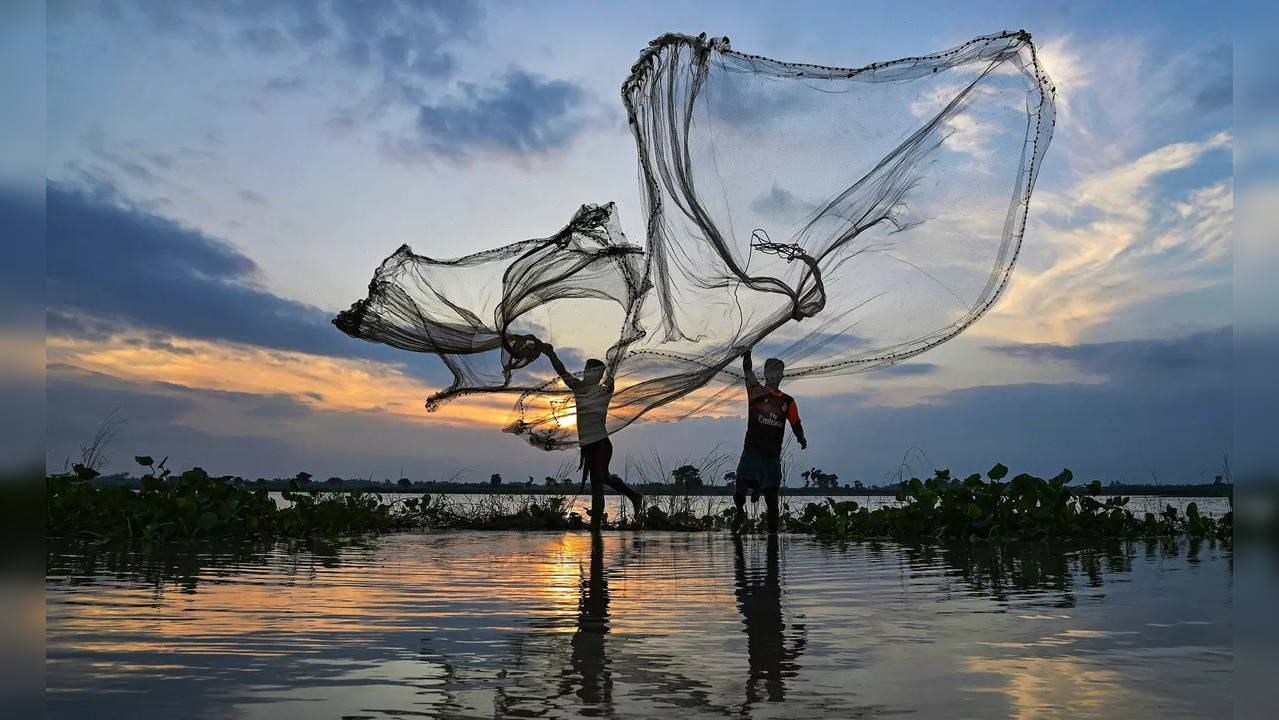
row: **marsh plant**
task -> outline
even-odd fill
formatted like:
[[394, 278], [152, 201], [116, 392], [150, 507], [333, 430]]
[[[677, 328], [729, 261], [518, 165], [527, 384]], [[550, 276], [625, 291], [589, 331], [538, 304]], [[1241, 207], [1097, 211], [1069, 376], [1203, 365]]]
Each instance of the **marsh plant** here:
[[1049, 480], [1022, 473], [1005, 482], [1009, 468], [997, 463], [985, 476], [975, 473], [961, 480], [953, 479], [948, 470], [939, 470], [925, 482], [912, 477], [896, 495], [900, 505], [869, 510], [854, 501], [809, 503], [796, 516], [787, 512], [783, 525], [790, 531], [811, 533], [829, 539], [893, 538], [903, 540], [954, 540], [983, 541], [1153, 537], [1177, 535], [1230, 539], [1233, 528], [1233, 512], [1218, 518], [1201, 515], [1195, 503], [1190, 503], [1184, 516], [1169, 504], [1161, 513], [1144, 512], [1140, 517], [1127, 509], [1128, 497], [1114, 495], [1103, 500], [1096, 498], [1103, 488], [1098, 480], [1083, 487], [1084, 494], [1070, 484], [1074, 475], [1067, 469]]
[[[135, 538], [154, 541], [182, 538], [271, 536], [300, 537], [345, 535], [425, 528], [566, 531], [586, 528], [574, 495], [492, 495], [467, 499], [436, 493], [389, 501], [377, 492], [306, 487], [301, 474], [290, 482], [278, 505], [263, 487], [249, 487], [240, 478], [211, 476], [198, 466], [177, 475], [147, 455], [135, 459], [146, 471], [137, 487], [96, 482], [93, 474], [81, 471], [47, 476], [47, 534], [99, 538]], [[890, 539], [911, 542], [983, 542], [1186, 536], [1231, 539], [1233, 512], [1219, 518], [1202, 515], [1192, 502], [1183, 515], [1170, 505], [1162, 513], [1131, 513], [1126, 496], [1096, 497], [1102, 485], [1072, 486], [1069, 469], [1048, 480], [1022, 473], [1006, 481], [1008, 469], [999, 463], [985, 474], [956, 479], [945, 469], [923, 482], [916, 477], [902, 483], [897, 505], [874, 509], [830, 498], [796, 507], [783, 503], [782, 529], [830, 540]], [[607, 528], [682, 531], [726, 530], [732, 517], [732, 509], [713, 511], [715, 497], [700, 493], [655, 498], [640, 517], [631, 517], [623, 503], [620, 516], [604, 519]], [[725, 465], [713, 452], [701, 464], [684, 463], [672, 471], [692, 491], [703, 472], [718, 473]], [[656, 459], [634, 471], [654, 478], [668, 475]], [[746, 532], [762, 531], [757, 517], [746, 522]]]

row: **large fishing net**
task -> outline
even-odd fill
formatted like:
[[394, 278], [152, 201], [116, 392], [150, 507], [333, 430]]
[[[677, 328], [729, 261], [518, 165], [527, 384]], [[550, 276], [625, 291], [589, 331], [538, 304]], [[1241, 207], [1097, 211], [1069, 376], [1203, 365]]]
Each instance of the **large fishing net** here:
[[[741, 380], [735, 362], [747, 349], [786, 361], [788, 378], [867, 372], [913, 357], [961, 333], [991, 307], [1009, 281], [1025, 228], [1029, 198], [1054, 125], [1053, 90], [1026, 32], [982, 36], [946, 52], [849, 68], [783, 62], [731, 50], [729, 39], [666, 35], [649, 44], [622, 85], [622, 95], [638, 150], [646, 239], [643, 251], [623, 238], [613, 206], [586, 206], [557, 234], [454, 260], [432, 260], [402, 248], [385, 262], [370, 285], [370, 295], [334, 321], [351, 336], [441, 356], [454, 374], [454, 384], [427, 400], [429, 409], [449, 398], [473, 392], [518, 392], [508, 429], [547, 449], [596, 440], [642, 417], [672, 419], [707, 411], [731, 397]], [[576, 370], [585, 355], [605, 359], [605, 378], [593, 402], [608, 402], [606, 427], [578, 438], [574, 394], [536, 355], [537, 341], [550, 342]]]

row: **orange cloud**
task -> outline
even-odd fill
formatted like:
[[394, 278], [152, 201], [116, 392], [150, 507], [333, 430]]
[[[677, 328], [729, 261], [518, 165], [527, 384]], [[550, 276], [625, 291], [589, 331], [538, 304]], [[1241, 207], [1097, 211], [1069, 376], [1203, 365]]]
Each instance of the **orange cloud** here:
[[366, 360], [346, 359], [231, 344], [176, 338], [169, 341], [173, 348], [154, 348], [144, 344], [129, 344], [137, 339], [126, 334], [103, 342], [64, 338], [49, 338], [46, 351], [48, 363], [60, 363], [130, 381], [169, 383], [187, 388], [257, 394], [287, 394], [318, 411], [386, 413], [417, 422], [492, 428], [505, 424], [514, 400], [510, 395], [467, 398], [449, 404], [436, 413], [426, 413], [423, 403], [435, 388], [409, 376], [395, 365]]

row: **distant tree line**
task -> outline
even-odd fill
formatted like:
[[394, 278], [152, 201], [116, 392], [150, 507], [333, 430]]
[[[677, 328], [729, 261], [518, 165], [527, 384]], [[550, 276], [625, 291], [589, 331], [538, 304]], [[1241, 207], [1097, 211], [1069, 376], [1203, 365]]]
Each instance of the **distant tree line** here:
[[[487, 482], [464, 482], [457, 480], [416, 481], [404, 476], [397, 479], [345, 478], [333, 476], [319, 482], [310, 472], [300, 472], [291, 477], [247, 479], [237, 476], [232, 479], [274, 491], [286, 490], [292, 481], [304, 488], [336, 490], [418, 493], [487, 494], [491, 493], [562, 494], [578, 492], [581, 478], [546, 476], [539, 482], [532, 475], [521, 481], [507, 482], [500, 473], [492, 473]], [[894, 495], [905, 486], [905, 482], [892, 482], [879, 485], [866, 485], [860, 480], [841, 484], [837, 474], [813, 467], [798, 474], [803, 485], [785, 487], [784, 493], [799, 495]], [[676, 494], [709, 495], [723, 494], [736, 483], [736, 472], [723, 473], [720, 484], [707, 484], [700, 468], [686, 463], [670, 471], [667, 482], [635, 482], [635, 486], [647, 494]], [[1121, 483], [1115, 480], [1102, 487], [1101, 495], [1226, 496], [1232, 494], [1233, 484], [1226, 478], [1218, 474], [1211, 483], [1185, 485]], [[98, 476], [95, 481], [102, 484], [138, 485], [139, 479], [126, 473]], [[958, 485], [961, 481], [945, 470], [939, 470], [934, 479], [942, 485]]]

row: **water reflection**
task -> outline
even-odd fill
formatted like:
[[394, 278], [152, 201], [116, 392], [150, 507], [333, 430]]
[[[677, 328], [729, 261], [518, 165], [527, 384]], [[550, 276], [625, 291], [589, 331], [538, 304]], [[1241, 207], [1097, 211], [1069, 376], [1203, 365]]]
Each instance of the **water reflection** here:
[[612, 681], [607, 650], [607, 637], [609, 630], [609, 591], [604, 569], [604, 552], [602, 536], [593, 533], [591, 541], [589, 572], [581, 582], [577, 621], [572, 641], [571, 667], [573, 674], [580, 678], [576, 695], [584, 704], [609, 709], [612, 704]]
[[734, 537], [735, 560], [734, 564], [736, 595], [747, 639], [748, 677], [745, 688], [745, 709], [764, 699], [778, 703], [785, 699], [785, 678], [796, 674], [799, 668], [797, 660], [802, 652], [806, 638], [804, 625], [798, 623], [794, 628], [798, 633], [787, 648], [786, 624], [782, 609], [782, 589], [779, 553], [779, 537], [770, 534], [766, 541], [765, 569], [748, 568], [743, 537]]
[[336, 544], [228, 544], [161, 548], [50, 545], [47, 561], [48, 703], [51, 717], [448, 717], [780, 717], [853, 716], [913, 712], [923, 715], [1016, 716], [1214, 716], [1229, 711], [1231, 551], [1217, 543], [1175, 539], [1085, 546], [905, 547], [887, 543], [826, 547], [798, 537], [736, 539], [716, 534], [607, 534], [453, 533], [386, 536]]

